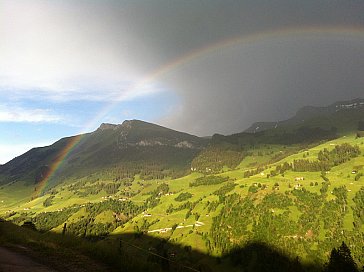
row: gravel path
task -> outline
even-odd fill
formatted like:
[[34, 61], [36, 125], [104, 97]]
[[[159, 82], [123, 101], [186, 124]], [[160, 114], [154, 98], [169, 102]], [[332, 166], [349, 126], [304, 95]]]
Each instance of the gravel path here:
[[7, 248], [0, 247], [0, 272], [55, 272], [57, 271], [41, 264], [36, 262], [27, 256], [17, 252], [15, 252]]

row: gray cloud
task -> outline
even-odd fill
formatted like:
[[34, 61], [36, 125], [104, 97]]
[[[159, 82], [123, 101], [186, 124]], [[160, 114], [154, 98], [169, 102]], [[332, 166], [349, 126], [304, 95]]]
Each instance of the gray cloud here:
[[[157, 121], [174, 128], [203, 135], [215, 132], [229, 133], [247, 128], [253, 121], [284, 119], [293, 114], [297, 108], [308, 104], [323, 105], [339, 100], [363, 96], [364, 46], [364, 1], [290, 0], [272, 1], [268, 0], [234, 1], [229, 0], [181, 1], [177, 0], [127, 1], [31, 1], [0, 1], [0, 18], [5, 19], [6, 30], [0, 28], [0, 36], [10, 36], [8, 45], [0, 43], [0, 56], [6, 65], [0, 68], [0, 80], [3, 76], [7, 82], [15, 82], [25, 89], [36, 86], [51, 90], [59, 97], [64, 90], [72, 90], [72, 83], [87, 90], [91, 78], [94, 86], [105, 86], [104, 91], [114, 92], [119, 87], [121, 93], [132, 83], [153, 73], [165, 65], [196, 50], [231, 38], [279, 29], [339, 27], [349, 29], [359, 29], [356, 35], [341, 33], [294, 34], [260, 39], [251, 43], [240, 43], [209, 52], [161, 75], [151, 82], [179, 95], [180, 104], [164, 118]], [[28, 34], [19, 39], [27, 25], [34, 26], [27, 30]], [[91, 96], [104, 95], [97, 88]], [[14, 24], [14, 18], [23, 18], [19, 24]], [[37, 62], [36, 70], [32, 62]]]
[[246, 45], [242, 44], [226, 48], [218, 53], [214, 52], [185, 66], [178, 74], [178, 78], [170, 78], [170, 83], [183, 98], [183, 104], [178, 113], [165, 120], [166, 124], [174, 125], [179, 129], [188, 128], [192, 131], [199, 134], [209, 134], [214, 132], [229, 133], [241, 131], [255, 121], [272, 121], [285, 119], [293, 115], [298, 108], [307, 105], [326, 105], [338, 100], [347, 99], [363, 96], [364, 79], [361, 74], [364, 69], [364, 39], [352, 39], [339, 36], [303, 37], [297, 37], [269, 39]]

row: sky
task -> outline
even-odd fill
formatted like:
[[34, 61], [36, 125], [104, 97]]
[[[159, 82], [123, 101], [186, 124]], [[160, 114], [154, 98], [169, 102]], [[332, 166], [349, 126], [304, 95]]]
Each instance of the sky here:
[[257, 121], [274, 121], [288, 118], [304, 105], [328, 105], [336, 101], [364, 97], [364, 1], [340, 0], [265, 0], [240, 1], [222, 0], [150, 0], [110, 1], [74, 0], [70, 1], [0, 0], [0, 163], [4, 163], [33, 147], [48, 145], [63, 137], [93, 131], [103, 122], [119, 124], [128, 119], [140, 119], [201, 136], [211, 135], [215, 133], [229, 134], [242, 131]]

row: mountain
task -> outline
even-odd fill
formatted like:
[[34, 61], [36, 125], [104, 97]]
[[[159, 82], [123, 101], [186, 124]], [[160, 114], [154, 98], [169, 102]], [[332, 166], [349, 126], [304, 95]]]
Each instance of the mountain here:
[[364, 112], [364, 99], [353, 99], [355, 100], [337, 102], [325, 107], [306, 106], [297, 111], [296, 115], [284, 121], [272, 122], [259, 122], [255, 123], [245, 130], [245, 132], [254, 133], [269, 130], [285, 130], [295, 129], [302, 126], [309, 127], [318, 127], [328, 129], [335, 127], [339, 132], [343, 133], [356, 130], [358, 125], [358, 121], [363, 120]]
[[56, 142], [52, 145], [44, 147], [34, 148], [23, 154], [17, 157], [5, 164], [0, 166], [0, 184], [4, 183], [3, 184], [20, 180], [29, 181], [27, 182], [35, 183], [42, 171], [46, 170], [47, 166], [52, 164], [52, 162], [56, 160], [62, 150], [64, 150], [68, 145], [76, 137], [67, 137], [69, 138], [64, 138]]
[[56, 174], [53, 178], [55, 183], [62, 179], [72, 176], [80, 177], [117, 167], [128, 172], [128, 176], [141, 173], [148, 179], [156, 176], [162, 177], [167, 175], [171, 176], [184, 174], [190, 168], [190, 163], [197, 153], [206, 146], [208, 140], [153, 124], [137, 120], [128, 120], [119, 125], [103, 124], [94, 132], [62, 139], [47, 147], [35, 148], [1, 166], [0, 167], [0, 183], [6, 183], [17, 180], [25, 180], [31, 183], [36, 183], [46, 176], [52, 165], [59, 160], [63, 150], [70, 149], [69, 153], [63, 159]]
[[[332, 139], [347, 132], [352, 132], [357, 130], [359, 122], [364, 120], [364, 99], [354, 99], [356, 100], [338, 102], [326, 107], [319, 107], [307, 106], [297, 111], [296, 115], [286, 121], [256, 123], [243, 132], [225, 136], [217, 133], [211, 137], [199, 137], [138, 120], [127, 120], [119, 125], [103, 123], [95, 132], [64, 138], [49, 146], [33, 149], [3, 165], [0, 165], [0, 185], [20, 180], [33, 184], [38, 183], [52, 171], [51, 184], [55, 184], [70, 177], [80, 178], [95, 173], [120, 172], [120, 178], [133, 176], [139, 174], [146, 179], [182, 176], [192, 170], [206, 173], [220, 172], [225, 165], [231, 168], [236, 167], [244, 156], [243, 151], [257, 144], [307, 144], [323, 140]], [[50, 170], [57, 163], [57, 171]], [[67, 154], [62, 154], [68, 150]]]
[[[207, 173], [217, 173], [222, 172], [224, 165], [232, 169], [238, 166], [243, 158], [248, 154], [250, 149], [263, 144], [270, 145], [283, 145], [293, 148], [269, 159], [272, 161], [280, 159], [298, 150], [321, 141], [331, 140], [347, 133], [352, 133], [357, 132], [364, 119], [364, 99], [354, 99], [356, 100], [338, 102], [326, 107], [320, 107], [306, 106], [297, 111], [296, 115], [289, 119], [284, 121], [274, 122], [259, 122], [254, 124], [249, 128], [243, 132], [230, 135], [213, 134], [209, 144], [192, 162], [191, 168], [196, 171]], [[364, 134], [363, 132], [358, 132], [358, 136]]]
[[[44, 178], [58, 160], [62, 161], [53, 175], [51, 184], [55, 184], [69, 177], [82, 177], [95, 173], [111, 171], [116, 168], [122, 173], [121, 177], [129, 177], [141, 173], [143, 178], [162, 178], [168, 176], [176, 177], [186, 174], [189, 169], [202, 172], [220, 172], [225, 165], [231, 168], [236, 167], [244, 156], [242, 151], [255, 144], [287, 144], [308, 143], [326, 139], [332, 139], [347, 132], [354, 131], [358, 128], [358, 123], [364, 119], [364, 99], [353, 99], [355, 100], [338, 102], [326, 107], [316, 107], [310, 106], [304, 107], [297, 111], [296, 115], [286, 121], [272, 122], [260, 122], [254, 124], [244, 132], [226, 136], [217, 134], [210, 137], [199, 137], [138, 120], [127, 120], [119, 125], [103, 123], [95, 132], [64, 138], [47, 147], [35, 148], [3, 165], [0, 165], [0, 184], [23, 180], [31, 184], [37, 183]], [[62, 150], [70, 149], [69, 153], [62, 159]]]

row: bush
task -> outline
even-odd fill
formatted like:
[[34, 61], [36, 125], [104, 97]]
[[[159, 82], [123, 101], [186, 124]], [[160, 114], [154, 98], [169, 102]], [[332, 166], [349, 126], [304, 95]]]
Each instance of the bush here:
[[193, 195], [191, 193], [187, 192], [184, 192], [180, 194], [175, 198], [176, 201], [181, 202], [186, 200], [192, 197]]
[[190, 183], [190, 187], [205, 185], [213, 185], [222, 183], [229, 180], [229, 177], [225, 177], [210, 175], [211, 176], [206, 176], [198, 178], [194, 181]]

